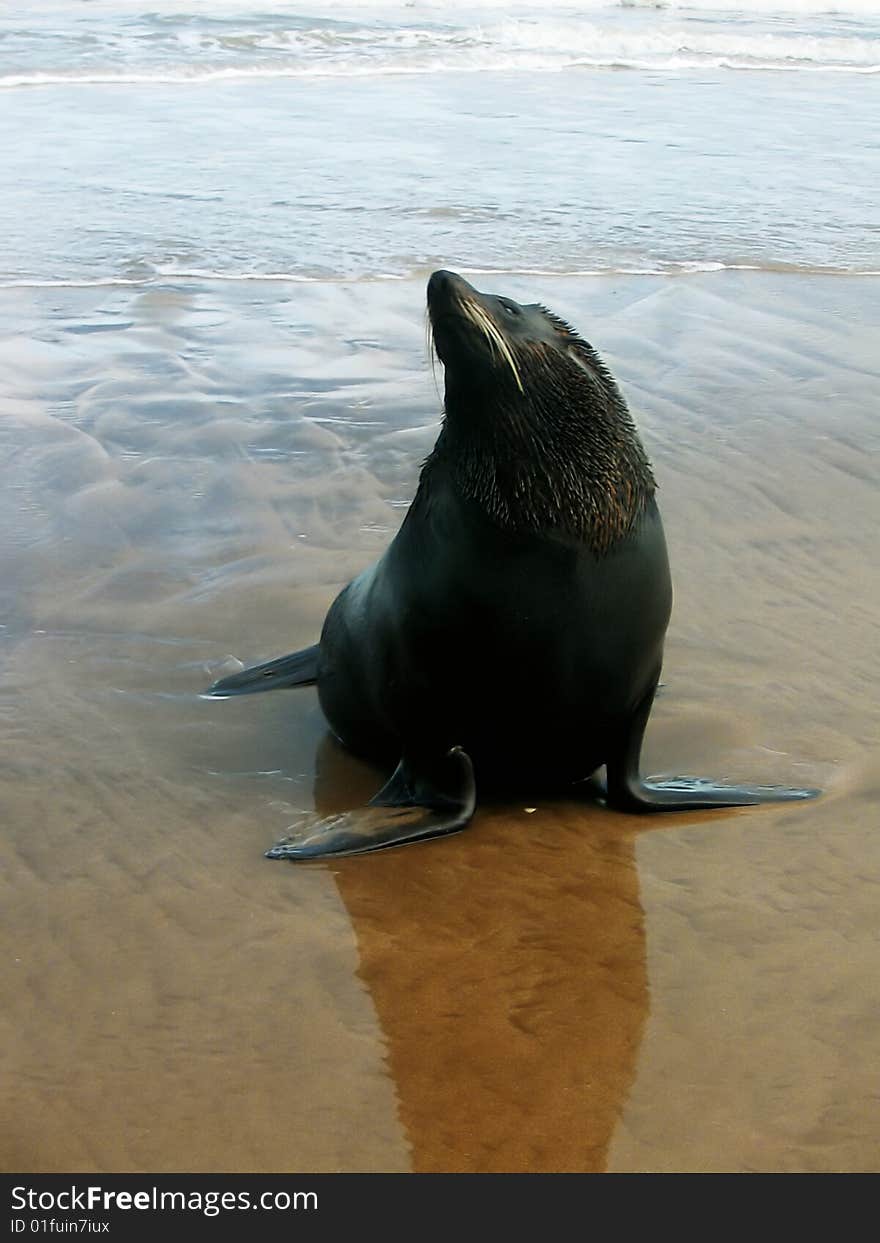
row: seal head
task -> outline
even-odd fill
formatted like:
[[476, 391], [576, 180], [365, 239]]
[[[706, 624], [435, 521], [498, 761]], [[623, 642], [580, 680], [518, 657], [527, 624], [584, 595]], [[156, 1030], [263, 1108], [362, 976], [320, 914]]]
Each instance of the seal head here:
[[473, 499], [500, 525], [512, 530], [563, 534], [601, 554], [633, 530], [655, 492], [655, 479], [627, 406], [613, 378], [593, 348], [570, 325], [540, 304], [521, 305], [509, 298], [480, 293], [459, 275], [439, 270], [428, 281], [428, 307], [436, 352], [446, 371], [444, 426], [432, 457], [446, 463], [462, 494]]

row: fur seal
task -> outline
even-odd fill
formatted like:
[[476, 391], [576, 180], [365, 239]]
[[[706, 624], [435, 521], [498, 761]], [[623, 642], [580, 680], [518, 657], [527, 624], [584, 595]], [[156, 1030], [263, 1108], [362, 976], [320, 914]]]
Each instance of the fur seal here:
[[345, 587], [329, 609], [318, 645], [220, 679], [206, 692], [216, 698], [314, 683], [332, 732], [353, 752], [397, 767], [368, 807], [328, 818], [267, 851], [270, 858], [304, 859], [366, 852], [459, 831], [473, 815], [477, 788], [567, 790], [605, 766], [607, 806], [623, 812], [684, 811], [809, 798], [818, 790], [724, 785], [689, 778], [647, 782], [638, 773], [642, 740], [658, 682], [672, 595], [667, 553], [652, 471], [623, 397], [599, 355], [570, 326], [544, 307], [479, 292], [456, 273], [440, 270], [427, 282], [428, 309], [435, 351], [446, 371], [442, 430], [422, 469], [416, 496], [385, 556]]

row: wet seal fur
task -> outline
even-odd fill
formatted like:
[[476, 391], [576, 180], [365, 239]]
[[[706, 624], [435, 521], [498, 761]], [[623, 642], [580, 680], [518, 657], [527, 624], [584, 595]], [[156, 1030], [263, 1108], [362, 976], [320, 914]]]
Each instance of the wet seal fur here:
[[566, 791], [569, 795], [604, 765], [606, 804], [622, 812], [684, 811], [809, 798], [816, 790], [722, 785], [690, 778], [646, 782], [639, 774], [640, 751], [660, 672], [673, 593], [653, 474], [625, 401], [610, 373], [591, 346], [547, 308], [479, 292], [454, 272], [437, 271], [428, 283], [428, 308], [435, 350], [446, 371], [443, 429], [423, 467], [416, 496], [395, 539], [381, 559], [342, 590], [328, 612], [318, 645], [219, 680], [207, 693], [218, 698], [316, 682], [325, 717], [339, 740], [356, 753], [397, 767], [368, 807], [320, 820], [271, 849], [267, 857], [299, 860], [366, 852], [462, 830], [473, 814], [477, 788]]

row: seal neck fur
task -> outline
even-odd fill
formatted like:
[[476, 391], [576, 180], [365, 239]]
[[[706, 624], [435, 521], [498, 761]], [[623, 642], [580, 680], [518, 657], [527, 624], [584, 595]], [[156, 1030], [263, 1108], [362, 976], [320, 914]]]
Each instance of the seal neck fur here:
[[[478, 504], [492, 522], [506, 529], [577, 541], [601, 556], [632, 531], [655, 492], [654, 476], [628, 409], [612, 377], [595, 352], [567, 324], [541, 306], [517, 308], [532, 317], [534, 326], [503, 333], [514, 367], [488, 343], [489, 366], [475, 354], [462, 364], [446, 343], [446, 394], [442, 432], [422, 471], [422, 486], [429, 489], [438, 472], [450, 479], [458, 494]], [[474, 292], [485, 316], [489, 296]], [[459, 293], [466, 319], [468, 300]], [[493, 315], [497, 332], [506, 327]]]

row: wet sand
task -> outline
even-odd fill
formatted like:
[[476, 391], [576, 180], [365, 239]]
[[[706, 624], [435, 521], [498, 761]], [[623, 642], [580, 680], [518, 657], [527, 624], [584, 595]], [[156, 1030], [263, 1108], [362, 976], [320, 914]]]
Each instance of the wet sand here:
[[437, 429], [438, 398], [424, 350], [423, 287], [415, 283], [302, 284], [194, 281], [166, 287], [0, 290], [0, 435], [7, 485], [0, 497], [0, 793], [4, 943], [0, 1019], [6, 1062], [0, 1168], [36, 1171], [483, 1170], [876, 1170], [880, 1139], [877, 915], [880, 884], [877, 525], [880, 279], [729, 272], [673, 278], [504, 279], [504, 293], [544, 301], [573, 322], [606, 358], [625, 390], [656, 468], [677, 593], [663, 682], [646, 743], [646, 770], [825, 787], [815, 804], [638, 820], [563, 801], [483, 806], [466, 834], [413, 849], [305, 868], [265, 862], [261, 855], [301, 810], [339, 808], [369, 796], [382, 779], [328, 741], [313, 690], [221, 703], [197, 698], [230, 655], [249, 663], [313, 641], [335, 590], [383, 549], [399, 523]]

